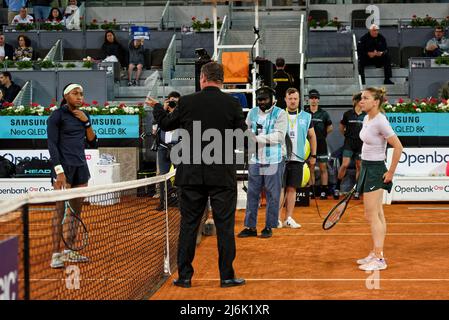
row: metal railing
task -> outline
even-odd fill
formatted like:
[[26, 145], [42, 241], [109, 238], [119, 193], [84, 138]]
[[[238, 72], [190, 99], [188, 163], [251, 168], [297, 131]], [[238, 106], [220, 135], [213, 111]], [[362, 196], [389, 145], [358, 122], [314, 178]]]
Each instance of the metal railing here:
[[173, 73], [174, 73], [176, 62], [176, 35], [177, 34], [173, 35], [168, 48], [164, 57], [162, 67], [162, 80], [164, 85], [169, 85], [171, 81]]
[[[230, 25], [230, 20], [226, 14], [223, 19], [223, 22], [218, 34], [217, 41], [218, 46], [227, 44], [226, 43], [227, 37]], [[221, 57], [223, 50], [222, 48], [218, 48], [217, 52], [217, 56], [213, 55], [212, 60], [217, 61], [221, 61]]]
[[20, 91], [13, 101], [14, 106], [27, 106], [31, 104], [32, 100], [32, 81], [30, 80], [25, 83]]
[[63, 61], [63, 51], [62, 42], [60, 38], [53, 46], [47, 54], [44, 59], [44, 60], [48, 60], [53, 62], [58, 61]]
[[167, 2], [162, 13], [160, 23], [160, 30], [165, 30], [167, 29], [170, 22], [170, 1], [167, 1]]
[[85, 17], [85, 3], [83, 2], [75, 12], [75, 13], [70, 16], [66, 21], [66, 28], [70, 30], [81, 30], [82, 26], [81, 25], [81, 17]]
[[355, 34], [353, 32], [352, 36], [353, 42], [352, 41], [353, 60], [353, 64], [354, 78], [355, 78], [360, 90], [363, 90], [361, 77], [359, 73], [359, 61], [357, 49], [357, 42]]

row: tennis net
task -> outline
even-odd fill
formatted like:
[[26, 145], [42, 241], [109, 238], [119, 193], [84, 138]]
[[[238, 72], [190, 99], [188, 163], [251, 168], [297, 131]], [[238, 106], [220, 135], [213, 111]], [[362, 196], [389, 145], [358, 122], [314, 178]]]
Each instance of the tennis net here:
[[[19, 240], [18, 257], [19, 299], [61, 299], [65, 300], [84, 299], [143, 299], [154, 293], [175, 269], [180, 221], [176, 189], [170, 185], [174, 172], [161, 176], [101, 186], [96, 186], [43, 193], [31, 193], [0, 203], [0, 241], [16, 236]], [[72, 199], [82, 199], [81, 217], [88, 231], [88, 244], [77, 253], [87, 258], [88, 262], [70, 262], [66, 257], [63, 267], [56, 269], [50, 267], [53, 251], [62, 252], [64, 245], [57, 236], [57, 227], [58, 223], [56, 209], [57, 204]], [[154, 196], [156, 184], [164, 183], [166, 206], [160, 211], [160, 199]], [[59, 251], [55, 250], [55, 243], [60, 245]]]

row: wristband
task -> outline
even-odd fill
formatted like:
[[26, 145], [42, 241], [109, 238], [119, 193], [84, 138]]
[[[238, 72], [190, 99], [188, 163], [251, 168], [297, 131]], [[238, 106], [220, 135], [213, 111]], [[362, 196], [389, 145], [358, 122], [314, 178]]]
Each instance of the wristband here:
[[310, 155], [310, 157], [315, 158], [317, 158], [317, 155]]
[[63, 173], [64, 173], [64, 169], [63, 169], [62, 165], [58, 165], [54, 167], [54, 169], [57, 175]]
[[84, 122], [84, 125], [86, 129], [90, 127], [91, 127], [91, 125], [90, 121], [86, 121], [88, 122]]

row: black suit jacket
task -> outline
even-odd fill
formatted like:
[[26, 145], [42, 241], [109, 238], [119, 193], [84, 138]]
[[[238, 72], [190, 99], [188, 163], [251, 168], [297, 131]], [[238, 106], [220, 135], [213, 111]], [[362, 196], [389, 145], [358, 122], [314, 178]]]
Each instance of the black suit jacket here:
[[10, 45], [6, 43], [4, 44], [5, 56], [6, 58], [7, 56], [9, 60], [13, 60], [14, 54], [14, 48]]
[[387, 44], [386, 39], [381, 35], [383, 34], [378, 34], [378, 37], [375, 38], [371, 37], [370, 33], [369, 32], [360, 38], [360, 39], [358, 43], [358, 53], [361, 59], [368, 59], [368, 52], [371, 52], [375, 50], [385, 52], [387, 51]]
[[[153, 115], [162, 130], [169, 131], [179, 128], [185, 129], [191, 139], [183, 139], [181, 133], [181, 139], [182, 153], [187, 152], [186, 146], [190, 145], [190, 151], [188, 156], [190, 160], [190, 164], [182, 163], [177, 166], [176, 177], [176, 185], [234, 186], [236, 185], [236, 169], [235, 164], [224, 164], [225, 156], [224, 152], [225, 148], [225, 129], [241, 129], [245, 131], [247, 127], [241, 106], [237, 100], [231, 96], [222, 92], [218, 87], [205, 87], [202, 91], [196, 93], [181, 97], [178, 103], [178, 107], [170, 114], [166, 113], [160, 104], [156, 105], [153, 111]], [[210, 129], [216, 129], [220, 133], [223, 144], [223, 149], [217, 150], [218, 154], [212, 153], [221, 159], [221, 163], [215, 163], [209, 164], [205, 163], [201, 156], [205, 147], [211, 142], [209, 141], [201, 142], [198, 134], [194, 137], [193, 121], [201, 121], [201, 138], [205, 130]], [[201, 154], [199, 154], [199, 149], [195, 150], [193, 146], [194, 143], [201, 145]], [[194, 155], [201, 158], [199, 163], [193, 163]], [[235, 148], [228, 146], [227, 150], [233, 153]], [[188, 157], [184, 153], [183, 157]]]

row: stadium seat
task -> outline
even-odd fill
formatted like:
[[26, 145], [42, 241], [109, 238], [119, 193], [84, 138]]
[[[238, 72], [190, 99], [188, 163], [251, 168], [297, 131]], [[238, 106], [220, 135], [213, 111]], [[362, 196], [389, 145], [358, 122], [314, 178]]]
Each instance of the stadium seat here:
[[103, 56], [103, 52], [102, 49], [98, 48], [92, 48], [90, 49], [86, 49], [86, 53], [85, 51], [86, 56], [89, 56], [96, 60], [101, 60]]
[[391, 59], [391, 62], [393, 66], [398, 66], [398, 68], [401, 64], [400, 61], [400, 51], [399, 47], [388, 47], [389, 54]]
[[249, 52], [243, 51], [245, 52], [222, 52], [222, 62], [224, 70], [224, 83], [235, 83], [233, 84], [242, 83], [248, 83], [249, 79], [249, 67], [248, 69], [249, 61]]
[[328, 17], [328, 12], [325, 10], [311, 10], [309, 13], [309, 17], [312, 17], [314, 20], [319, 21], [323, 19], [329, 20]]
[[156, 68], [161, 69], [163, 64], [163, 60], [166, 52], [168, 50], [165, 48], [157, 48], [159, 49], [155, 49], [151, 50], [151, 68]]
[[352, 28], [358, 27], [361, 28], [365, 28], [366, 26], [366, 19], [371, 15], [367, 13], [366, 14], [365, 10], [353, 10], [351, 14], [351, 24]]
[[74, 61], [78, 61], [81, 60], [86, 57], [85, 50], [83, 49], [77, 49], [68, 48], [64, 49], [64, 60]]
[[151, 69], [151, 53], [150, 49], [145, 49], [144, 55], [145, 61], [144, 68], [147, 69]]
[[408, 68], [409, 58], [414, 57], [422, 57], [423, 55], [423, 47], [415, 46], [407, 46], [409, 47], [405, 47], [401, 48], [401, 55], [400, 53], [401, 59], [401, 67], [404, 68]]

